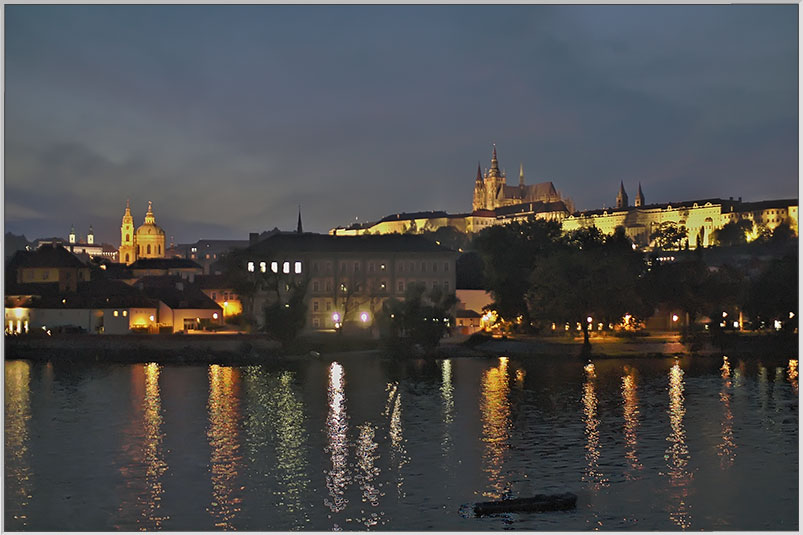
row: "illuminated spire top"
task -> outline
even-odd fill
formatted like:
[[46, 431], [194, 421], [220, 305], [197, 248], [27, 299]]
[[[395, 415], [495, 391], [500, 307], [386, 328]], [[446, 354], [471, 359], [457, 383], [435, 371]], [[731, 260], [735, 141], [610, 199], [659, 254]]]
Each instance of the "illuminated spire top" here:
[[477, 182], [481, 182], [482, 180], [482, 175], [480, 162], [478, 160], [478, 165], [476, 179]]
[[520, 163], [519, 186], [520, 185], [522, 188], [524, 185], [524, 178], [523, 163]]
[[148, 200], [148, 209], [146, 213], [145, 220], [145, 224], [155, 225], [155, 218], [152, 209], [152, 202]]
[[500, 176], [500, 171], [498, 165], [497, 153], [495, 144], [493, 144], [493, 149], [491, 163], [491, 167], [489, 171], [488, 175], [497, 177]]

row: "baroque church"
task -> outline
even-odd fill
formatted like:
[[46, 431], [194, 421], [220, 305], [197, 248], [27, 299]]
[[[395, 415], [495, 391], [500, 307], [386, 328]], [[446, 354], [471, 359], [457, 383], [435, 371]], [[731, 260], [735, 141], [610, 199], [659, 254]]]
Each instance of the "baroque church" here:
[[143, 224], [135, 229], [130, 209], [129, 201], [127, 201], [121, 227], [121, 244], [119, 248], [119, 262], [129, 265], [141, 258], [165, 258], [165, 233], [163, 229], [156, 225], [151, 201], [148, 202], [148, 207]]
[[561, 201], [561, 195], [555, 188], [552, 182], [544, 182], [532, 185], [525, 185], [523, 165], [520, 165], [518, 186], [510, 186], [506, 184], [506, 176], [504, 170], [500, 171], [497, 156], [496, 148], [494, 144], [492, 154], [491, 167], [483, 173], [479, 164], [475, 181], [472, 209], [475, 211], [480, 210], [495, 210], [501, 207], [539, 202], [548, 203]]

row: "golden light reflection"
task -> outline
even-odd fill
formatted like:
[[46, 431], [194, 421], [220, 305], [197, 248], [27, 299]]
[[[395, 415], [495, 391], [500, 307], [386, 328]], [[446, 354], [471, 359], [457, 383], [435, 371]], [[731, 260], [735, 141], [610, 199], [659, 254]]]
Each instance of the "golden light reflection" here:
[[240, 511], [241, 497], [236, 494], [243, 489], [237, 486], [237, 480], [241, 463], [240, 444], [238, 423], [240, 418], [238, 397], [239, 383], [239, 376], [235, 368], [216, 365], [210, 365], [208, 374], [210, 387], [208, 404], [209, 422], [207, 436], [211, 449], [210, 463], [212, 490], [212, 500], [207, 510], [212, 515], [216, 527], [228, 530], [235, 529], [233, 521]]
[[687, 502], [688, 498], [688, 485], [693, 476], [688, 469], [690, 455], [685, 439], [685, 432], [683, 421], [685, 414], [684, 382], [683, 378], [684, 373], [677, 362], [669, 371], [669, 409], [671, 434], [666, 439], [670, 444], [665, 453], [665, 457], [668, 467], [668, 474], [671, 487], [675, 489], [674, 496], [678, 506], [669, 515], [671, 520], [682, 529], [688, 529], [691, 525], [690, 507]]
[[[381, 472], [375, 463], [380, 458], [376, 451], [379, 445], [374, 441], [375, 429], [369, 423], [359, 426], [359, 435], [356, 446], [357, 470], [355, 477], [362, 492], [362, 502], [378, 508], [380, 498], [382, 494], [375, 483]], [[368, 528], [377, 525], [381, 517], [379, 513], [372, 511], [362, 519], [362, 523]]]
[[721, 425], [722, 436], [721, 441], [717, 446], [717, 451], [720, 458], [720, 464], [723, 469], [731, 467], [734, 461], [736, 445], [734, 440], [733, 429], [733, 415], [731, 407], [732, 389], [732, 382], [730, 376], [730, 366], [727, 357], [723, 357], [723, 365], [721, 368], [721, 374], [723, 381], [722, 388], [720, 392], [720, 398], [723, 408], [723, 419]]
[[304, 405], [294, 388], [294, 372], [288, 371], [269, 373], [261, 366], [249, 366], [242, 369], [247, 400], [247, 416], [244, 421], [249, 464], [254, 469], [264, 466], [271, 453], [275, 453], [275, 462], [270, 462], [270, 468], [275, 468], [275, 484], [270, 487], [276, 500], [275, 507], [285, 509], [293, 519], [293, 529], [303, 529], [309, 521], [308, 510], [303, 500], [309, 486], [308, 463], [306, 452], [308, 439], [305, 427]]
[[488, 489], [482, 493], [485, 497], [497, 499], [503, 497], [505, 490], [505, 481], [502, 475], [502, 470], [510, 436], [510, 416], [508, 362], [508, 357], [500, 357], [498, 366], [485, 371], [482, 378], [480, 408], [483, 432], [482, 440], [486, 446], [483, 457], [483, 470], [487, 473]]
[[443, 416], [444, 430], [441, 445], [442, 451], [444, 455], [449, 455], [452, 448], [453, 442], [451, 434], [451, 425], [454, 419], [454, 388], [452, 382], [452, 371], [451, 360], [447, 359], [440, 362], [442, 377], [442, 383], [440, 388], [443, 405]]
[[144, 508], [139, 522], [141, 530], [161, 529], [163, 521], [170, 517], [160, 515], [161, 501], [163, 492], [162, 477], [169, 467], [165, 461], [163, 448], [162, 417], [159, 383], [160, 367], [155, 363], [144, 364], [145, 380], [145, 393], [143, 405], [144, 411], [143, 417], [144, 429], [144, 459], [146, 467], [145, 479], [146, 483], [146, 493], [144, 497]]
[[641, 470], [643, 466], [639, 461], [637, 454], [637, 432], [639, 424], [639, 408], [635, 372], [626, 365], [625, 370], [628, 374], [622, 377], [622, 383], [623, 413], [624, 421], [624, 432], [626, 448], [625, 456], [629, 464], [630, 470], [626, 474], [627, 479], [634, 479], [633, 471]]
[[397, 496], [402, 499], [405, 495], [403, 489], [404, 478], [401, 473], [402, 467], [407, 464], [407, 455], [403, 433], [401, 405], [401, 391], [398, 384], [388, 384], [386, 390], [388, 393], [388, 397], [383, 415], [389, 419], [389, 436], [391, 444], [391, 450], [390, 461], [396, 472], [396, 476]]
[[788, 380], [792, 386], [794, 391], [797, 396], [798, 392], [798, 359], [790, 359], [788, 363], [788, 369], [787, 376]]
[[330, 496], [324, 500], [324, 504], [333, 512], [343, 511], [349, 501], [345, 496], [345, 491], [348, 484], [348, 468], [347, 464], [348, 448], [347, 438], [348, 426], [348, 416], [346, 412], [346, 401], [344, 389], [345, 380], [343, 366], [334, 361], [329, 368], [329, 377], [328, 396], [329, 410], [326, 424], [328, 444], [324, 451], [330, 455], [331, 467], [326, 476], [326, 485]]
[[5, 519], [14, 519], [5, 525], [5, 529], [21, 529], [28, 525], [27, 508], [32, 495], [31, 470], [29, 456], [29, 430], [28, 425], [31, 417], [30, 396], [30, 364], [25, 361], [7, 361], [5, 365], [5, 495]]
[[583, 408], [586, 440], [585, 449], [586, 465], [584, 469], [583, 480], [588, 482], [591, 489], [595, 491], [605, 487], [608, 483], [604, 476], [599, 470], [598, 462], [600, 455], [599, 426], [600, 422], [597, 416], [598, 399], [596, 394], [594, 380], [596, 376], [594, 364], [589, 362], [584, 368], [586, 380], [583, 386]]

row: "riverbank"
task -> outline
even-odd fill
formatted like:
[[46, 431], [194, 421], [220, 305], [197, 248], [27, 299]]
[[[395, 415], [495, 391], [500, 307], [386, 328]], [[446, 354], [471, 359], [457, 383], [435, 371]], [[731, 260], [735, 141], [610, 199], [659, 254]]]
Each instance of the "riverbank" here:
[[[115, 362], [216, 363], [244, 364], [283, 359], [316, 358], [336, 359], [346, 356], [380, 356], [389, 354], [380, 340], [329, 335], [317, 335], [300, 338], [284, 351], [277, 343], [259, 335], [236, 334], [176, 335], [102, 335], [61, 334], [44, 337], [6, 336], [5, 359], [111, 361]], [[797, 357], [797, 336], [760, 335], [744, 334], [721, 338], [715, 346], [710, 339], [703, 339], [699, 347], [691, 351], [677, 333], [661, 333], [651, 336], [626, 338], [610, 336], [592, 337], [591, 355], [581, 355], [582, 339], [569, 337], [530, 337], [492, 338], [473, 345], [466, 344], [467, 336], [446, 338], [432, 354], [413, 353], [413, 357], [455, 358], [490, 357], [503, 355], [520, 358], [644, 358], [674, 356], [720, 356], [724, 354], [739, 356], [776, 354], [780, 356]]]

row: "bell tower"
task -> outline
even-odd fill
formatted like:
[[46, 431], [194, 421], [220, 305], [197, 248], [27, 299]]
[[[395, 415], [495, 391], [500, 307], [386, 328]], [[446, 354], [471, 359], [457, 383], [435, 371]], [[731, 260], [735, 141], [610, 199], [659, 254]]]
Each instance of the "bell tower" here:
[[118, 258], [119, 262], [128, 265], [137, 260], [136, 249], [136, 239], [133, 218], [131, 214], [129, 201], [127, 200], [124, 215], [122, 219], [121, 232], [121, 244], [118, 253]]

